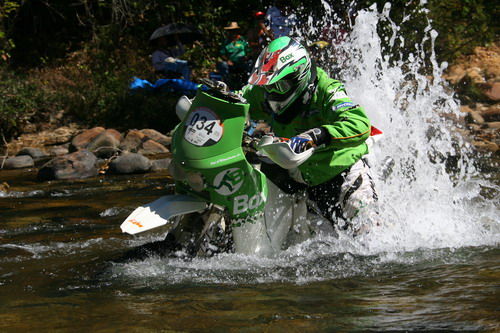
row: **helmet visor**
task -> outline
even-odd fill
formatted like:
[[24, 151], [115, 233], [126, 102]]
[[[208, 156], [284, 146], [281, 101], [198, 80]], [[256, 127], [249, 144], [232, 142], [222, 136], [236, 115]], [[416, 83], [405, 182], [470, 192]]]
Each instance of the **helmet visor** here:
[[272, 84], [266, 85], [263, 86], [265, 90], [269, 93], [285, 94], [295, 87], [296, 83], [294, 80], [281, 80]]

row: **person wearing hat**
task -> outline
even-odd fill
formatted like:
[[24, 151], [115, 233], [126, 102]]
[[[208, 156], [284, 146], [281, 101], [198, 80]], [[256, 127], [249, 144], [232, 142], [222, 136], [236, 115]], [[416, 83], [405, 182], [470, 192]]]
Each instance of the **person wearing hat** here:
[[237, 22], [231, 22], [228, 26], [224, 27], [226, 34], [226, 38], [220, 49], [220, 56], [223, 60], [217, 64], [217, 68], [222, 77], [223, 80], [233, 89], [241, 88], [248, 74], [249, 68], [248, 62], [250, 53], [250, 48], [246, 39], [241, 34], [241, 30]]

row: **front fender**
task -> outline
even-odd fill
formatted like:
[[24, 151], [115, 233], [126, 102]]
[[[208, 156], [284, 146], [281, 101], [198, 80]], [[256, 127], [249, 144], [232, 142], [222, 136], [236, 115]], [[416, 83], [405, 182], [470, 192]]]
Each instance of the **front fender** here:
[[196, 212], [204, 210], [207, 206], [206, 202], [192, 196], [175, 194], [163, 196], [152, 202], [139, 207], [134, 210], [121, 225], [122, 232], [133, 235], [147, 231], [164, 225], [171, 224], [174, 226], [172, 219], [177, 216]]

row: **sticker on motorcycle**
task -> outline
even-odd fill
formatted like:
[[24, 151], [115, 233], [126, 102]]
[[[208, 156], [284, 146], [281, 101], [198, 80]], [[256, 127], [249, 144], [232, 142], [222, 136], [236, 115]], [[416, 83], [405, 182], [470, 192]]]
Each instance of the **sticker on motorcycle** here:
[[231, 168], [223, 171], [219, 173], [215, 176], [213, 186], [216, 192], [222, 195], [229, 195], [235, 193], [241, 186], [243, 184], [244, 176], [243, 170], [239, 168]]
[[248, 210], [252, 210], [257, 208], [264, 202], [264, 198], [261, 196], [262, 195], [258, 193], [250, 197], [247, 195], [240, 195], [235, 197], [233, 203], [233, 214], [236, 215], [244, 213]]
[[214, 145], [221, 140], [223, 133], [223, 125], [217, 115], [211, 110], [205, 107], [199, 107], [191, 113], [185, 123], [186, 128], [184, 136], [184, 139], [190, 143], [197, 146], [204, 147]]

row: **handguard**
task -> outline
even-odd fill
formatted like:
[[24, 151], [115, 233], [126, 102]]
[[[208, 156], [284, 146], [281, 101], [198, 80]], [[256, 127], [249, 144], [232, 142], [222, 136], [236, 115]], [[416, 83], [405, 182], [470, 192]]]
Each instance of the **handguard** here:
[[272, 161], [281, 167], [285, 169], [291, 169], [296, 168], [306, 161], [314, 152], [316, 148], [312, 147], [299, 154], [295, 153], [287, 142], [276, 142], [276, 137], [267, 135], [262, 137], [258, 145], [257, 146], [257, 150], [263, 152], [265, 156], [269, 157]]
[[181, 96], [177, 102], [175, 109], [176, 110], [176, 114], [181, 121], [183, 121], [189, 111], [190, 108], [192, 104], [192, 102], [187, 96], [183, 95], [184, 96]]

